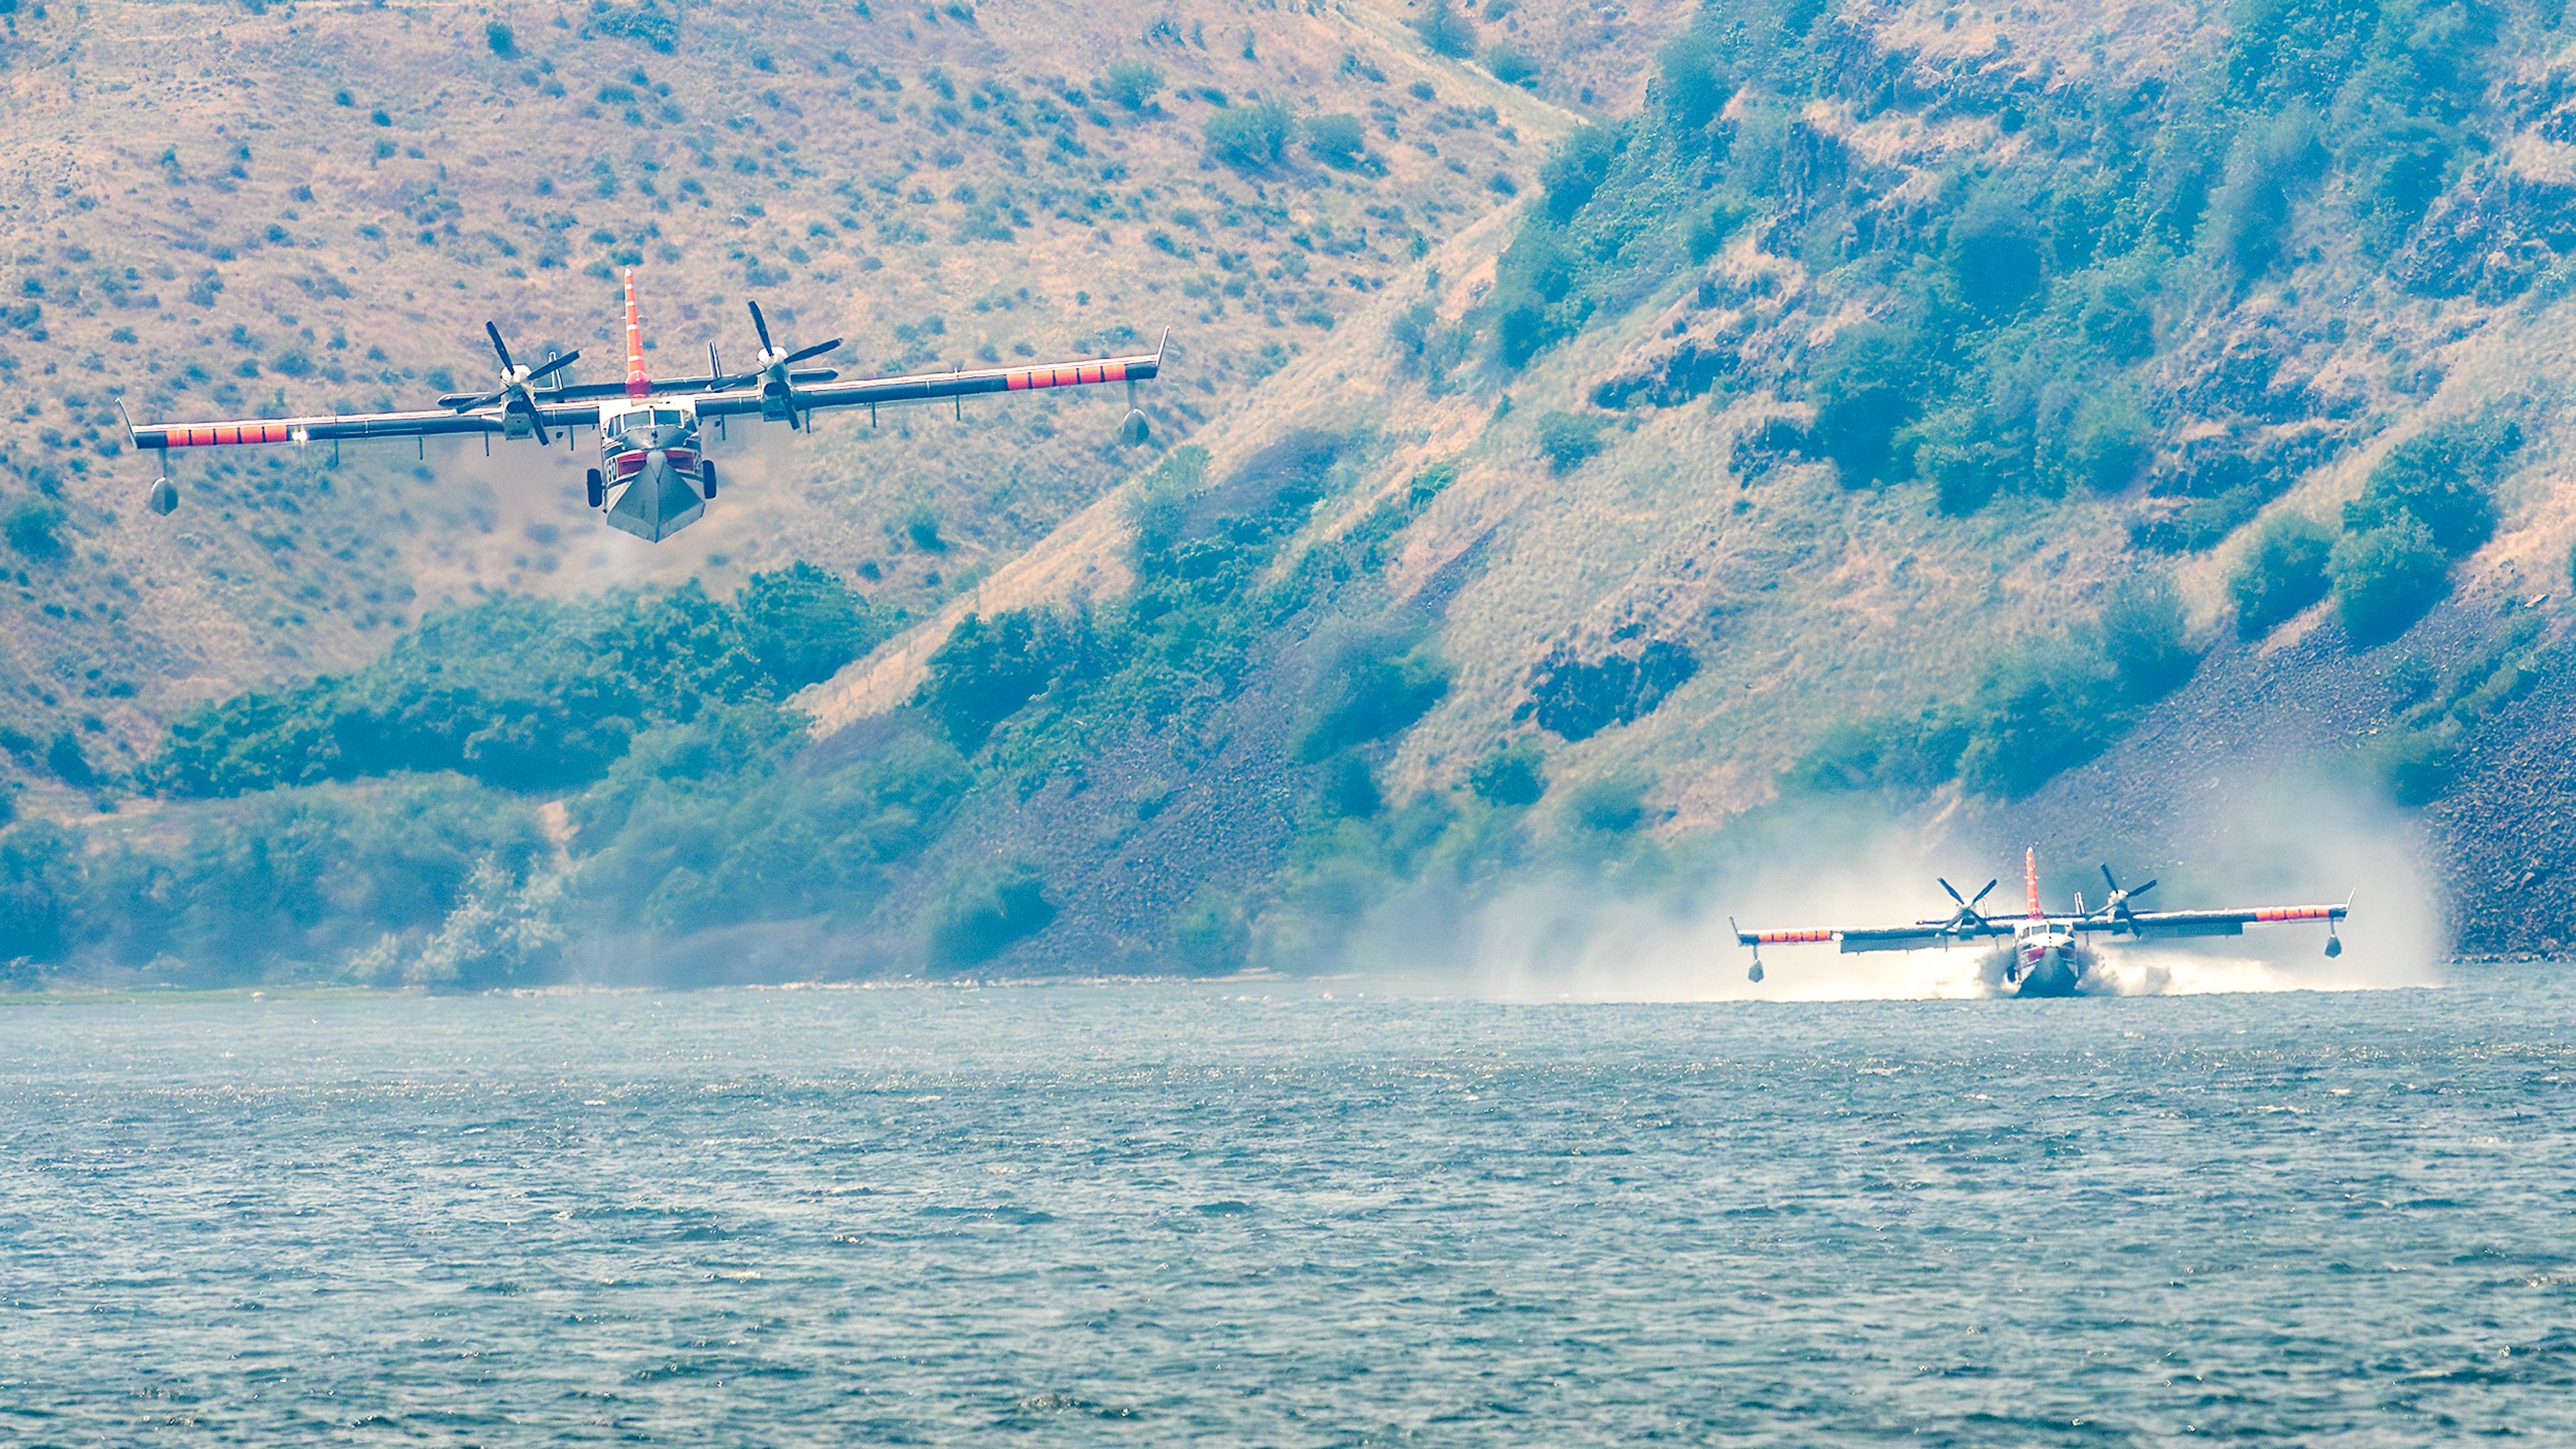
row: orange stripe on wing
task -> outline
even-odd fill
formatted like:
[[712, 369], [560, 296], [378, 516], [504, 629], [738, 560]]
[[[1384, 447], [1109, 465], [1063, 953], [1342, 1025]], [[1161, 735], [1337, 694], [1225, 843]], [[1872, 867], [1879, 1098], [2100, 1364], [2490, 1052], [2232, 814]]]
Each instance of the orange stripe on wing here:
[[1763, 944], [1778, 944], [1819, 942], [1832, 940], [1834, 933], [1830, 928], [1811, 928], [1755, 932], [1757, 941]]

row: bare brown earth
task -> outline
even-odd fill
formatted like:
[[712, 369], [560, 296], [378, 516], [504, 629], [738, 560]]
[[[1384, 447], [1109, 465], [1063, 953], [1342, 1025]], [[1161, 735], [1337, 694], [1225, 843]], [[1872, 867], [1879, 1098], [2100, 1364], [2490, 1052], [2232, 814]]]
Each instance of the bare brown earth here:
[[[795, 339], [847, 336], [842, 366], [877, 371], [1148, 347], [1172, 329], [1169, 379], [1143, 396], [1163, 443], [1192, 436], [1415, 268], [1412, 254], [1509, 207], [1495, 176], [1521, 178], [1567, 113], [1414, 44], [1398, 10], [1258, 5], [902, 7], [271, 6], [103, 3], [19, 10], [0, 46], [0, 282], [42, 307], [40, 323], [0, 334], [17, 427], [0, 449], [0, 508], [47, 487], [68, 507], [68, 555], [13, 564], [0, 645], [0, 716], [36, 733], [87, 717], [105, 764], [148, 752], [170, 710], [266, 678], [355, 663], [427, 606], [495, 591], [565, 592], [696, 579], [721, 592], [752, 570], [803, 557], [856, 576], [886, 602], [924, 611], [1045, 537], [1140, 463], [1110, 442], [1123, 398], [1046, 398], [946, 415], [830, 420], [810, 442], [737, 429], [719, 455], [737, 484], [706, 523], [657, 548], [601, 528], [580, 514], [577, 460], [514, 447], [353, 448], [181, 459], [186, 508], [164, 520], [137, 507], [153, 460], [123, 452], [116, 414], [182, 419], [412, 405], [488, 372], [481, 322], [496, 318], [523, 354], [580, 346], [614, 375], [615, 266], [637, 264], [655, 368], [701, 368], [709, 343], [748, 356], [747, 296]], [[1250, 175], [1217, 163], [1200, 134], [1213, 93], [1369, 120], [1364, 163], [1330, 170], [1300, 146]], [[1151, 64], [1163, 85], [1140, 111], [1103, 93], [1110, 67]], [[1637, 22], [1593, 27], [1577, 57], [1653, 30]], [[914, 546], [903, 526], [917, 506], [938, 520], [938, 548]], [[652, 48], [651, 24], [677, 13], [670, 51]]]

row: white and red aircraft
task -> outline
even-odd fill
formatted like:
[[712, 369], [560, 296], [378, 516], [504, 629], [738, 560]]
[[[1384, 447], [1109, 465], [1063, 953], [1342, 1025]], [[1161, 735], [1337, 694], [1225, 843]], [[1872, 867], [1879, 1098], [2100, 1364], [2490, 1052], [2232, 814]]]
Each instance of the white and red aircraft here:
[[1017, 367], [909, 375], [844, 382], [831, 370], [796, 366], [839, 348], [841, 338], [794, 350], [774, 344], [757, 302], [749, 310], [761, 345], [754, 371], [727, 375], [710, 345], [706, 376], [656, 380], [646, 374], [632, 270], [625, 274], [626, 377], [622, 383], [578, 384], [545, 383], [580, 356], [575, 350], [534, 367], [515, 363], [494, 322], [486, 325], [500, 368], [497, 387], [485, 393], [441, 395], [434, 408], [404, 412], [243, 420], [187, 424], [126, 424], [134, 447], [162, 451], [164, 463], [146, 501], [164, 516], [176, 508], [180, 496], [166, 469], [170, 449], [215, 446], [468, 435], [530, 440], [550, 447], [553, 429], [563, 431], [568, 445], [582, 426], [600, 430], [600, 465], [586, 473], [586, 501], [613, 526], [653, 542], [666, 538], [700, 517], [717, 492], [717, 473], [699, 442], [703, 423], [756, 415], [803, 431], [817, 410], [904, 404], [987, 394], [1108, 383], [1127, 383], [1129, 407], [1120, 433], [1130, 444], [1144, 441], [1145, 415], [1135, 407], [1134, 384], [1157, 377], [1164, 352]]
[[2074, 996], [2095, 958], [2085, 939], [2095, 935], [2147, 939], [2241, 934], [2247, 925], [2320, 920], [2328, 923], [2327, 957], [2339, 956], [2342, 947], [2333, 925], [2348, 916], [2347, 905], [2318, 905], [2232, 909], [2136, 912], [2128, 903], [2156, 886], [2154, 879], [2132, 889], [2121, 889], [2107, 865], [2101, 867], [2110, 894], [2100, 906], [2087, 910], [2079, 892], [2074, 915], [2051, 915], [2043, 910], [2039, 892], [2034, 848], [2025, 854], [2026, 915], [2018, 920], [1989, 918], [1975, 909], [1998, 882], [1992, 879], [1972, 897], [1963, 898], [1944, 878], [1938, 882], [1959, 907], [1950, 917], [1901, 926], [1737, 931], [1739, 943], [1755, 950], [1748, 978], [1757, 983], [1765, 978], [1759, 952], [1761, 946], [1832, 941], [1845, 953], [1932, 948], [2009, 936], [2012, 945], [2002, 949], [1995, 979], [2021, 997]]

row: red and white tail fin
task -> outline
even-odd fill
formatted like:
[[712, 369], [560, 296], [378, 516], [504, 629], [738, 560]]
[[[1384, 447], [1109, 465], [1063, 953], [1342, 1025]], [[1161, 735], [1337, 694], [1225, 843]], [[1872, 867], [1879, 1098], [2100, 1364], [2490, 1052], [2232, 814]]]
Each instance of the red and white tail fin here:
[[649, 396], [650, 388], [645, 368], [638, 310], [631, 267], [624, 272], [625, 321], [627, 356], [626, 391], [631, 398]]
[[2025, 876], [2027, 907], [2027, 917], [2034, 920], [2043, 918], [2044, 914], [2041, 901], [2036, 868], [2035, 847], [2026, 848], [2025, 863]]

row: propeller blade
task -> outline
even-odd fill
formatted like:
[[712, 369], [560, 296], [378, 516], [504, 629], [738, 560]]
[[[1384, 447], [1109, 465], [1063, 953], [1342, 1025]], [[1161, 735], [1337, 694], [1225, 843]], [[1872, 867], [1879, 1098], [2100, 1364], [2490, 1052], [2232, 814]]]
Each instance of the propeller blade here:
[[1976, 902], [1982, 901], [1998, 884], [1998, 879], [1992, 879], [1967, 903], [1973, 908]]
[[747, 301], [748, 308], [764, 353], [773, 350], [770, 334], [763, 314], [756, 301]]
[[496, 324], [487, 320], [487, 333], [499, 359], [504, 373], [511, 372], [515, 366]]
[[550, 360], [543, 365], [531, 371], [526, 380], [531, 383], [546, 377], [578, 360], [581, 354], [578, 349]]
[[534, 431], [534, 437], [539, 442], [541, 447], [550, 446], [550, 438], [542, 419], [542, 413], [532, 413], [531, 420]]
[[1968, 903], [1950, 883], [1944, 878], [1936, 877], [1937, 882], [1954, 901], [1965, 907]]
[[785, 365], [790, 365], [816, 357], [832, 351], [840, 347], [845, 339], [835, 338], [828, 341], [792, 352], [781, 361]]
[[461, 412], [488, 406], [503, 399], [507, 394], [507, 389], [474, 397], [459, 399], [450, 403], [451, 407]]
[[2118, 893], [2119, 889], [2117, 882], [2107, 864], [2104, 863], [2099, 867], [2107, 885], [2114, 894]]
[[2154, 878], [2130, 891], [2126, 894], [2131, 898], [2144, 894], [2155, 888], [2157, 882]]

